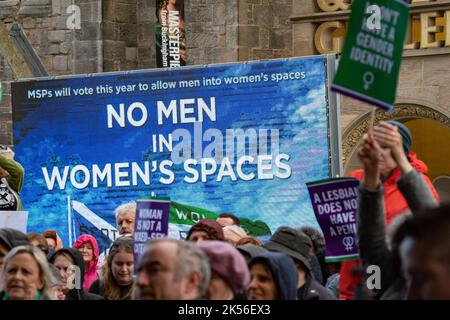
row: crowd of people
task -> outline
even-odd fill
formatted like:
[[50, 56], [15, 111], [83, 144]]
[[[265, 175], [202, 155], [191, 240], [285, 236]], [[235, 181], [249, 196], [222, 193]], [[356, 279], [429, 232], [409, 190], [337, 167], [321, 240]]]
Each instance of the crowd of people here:
[[[170, 300], [325, 300], [350, 299], [450, 299], [450, 204], [440, 204], [437, 194], [427, 176], [427, 167], [411, 151], [412, 138], [408, 129], [400, 122], [382, 122], [365, 135], [358, 153], [364, 168], [350, 174], [361, 181], [358, 197], [357, 232], [360, 260], [325, 263], [326, 242], [320, 231], [307, 226], [297, 229], [287, 226], [279, 227], [266, 242], [251, 236], [241, 227], [239, 218], [231, 213], [222, 213], [216, 220], [207, 218], [192, 226], [185, 239], [162, 238], [149, 240], [142, 255], [134, 262], [133, 239], [136, 212], [136, 202], [125, 203], [116, 209], [116, 221], [119, 238], [113, 242], [103, 263], [99, 263], [99, 248], [95, 236], [82, 234], [71, 248], [64, 248], [56, 230], [25, 234], [10, 228], [0, 228], [0, 300]], [[19, 193], [23, 179], [23, 170], [14, 160], [11, 148], [1, 148], [0, 153], [0, 181], [14, 201], [10, 201], [7, 210], [17, 210], [21, 208]], [[381, 269], [380, 287], [368, 289], [360, 272], [373, 264]]]

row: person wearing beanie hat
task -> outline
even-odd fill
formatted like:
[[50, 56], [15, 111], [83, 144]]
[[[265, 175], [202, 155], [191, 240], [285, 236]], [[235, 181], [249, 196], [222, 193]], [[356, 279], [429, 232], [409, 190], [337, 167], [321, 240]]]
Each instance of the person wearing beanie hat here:
[[293, 259], [294, 259], [298, 274], [297, 283], [297, 294], [299, 300], [336, 300], [333, 294], [319, 283], [313, 276], [310, 258], [310, 249], [312, 246], [312, 241], [305, 233], [289, 227], [280, 227], [277, 230], [263, 247], [271, 251], [287, 253]]
[[211, 279], [206, 294], [206, 298], [209, 300], [231, 300], [243, 295], [250, 281], [250, 276], [246, 261], [242, 255], [229, 243], [222, 241], [211, 241], [207, 240], [198, 242], [197, 246], [204, 251], [207, 256], [208, 256], [211, 270]]
[[[437, 202], [439, 198], [428, 176], [428, 168], [416, 155], [411, 149], [413, 139], [411, 133], [404, 124], [396, 121], [381, 121], [378, 125], [374, 126], [373, 130], [363, 137], [363, 144], [357, 153], [365, 169], [360, 169], [350, 172], [349, 176], [361, 180], [360, 191], [365, 196], [370, 198], [370, 204], [376, 203], [376, 195], [380, 195], [384, 206], [383, 219], [383, 234], [385, 227], [390, 228], [391, 222], [401, 215], [410, 211], [410, 207], [400, 188], [405, 186], [405, 182], [415, 180], [417, 184], [419, 180], [423, 180], [423, 184], [427, 187]], [[359, 278], [352, 275], [352, 270], [361, 266], [361, 260], [353, 260], [343, 261], [341, 265], [339, 284], [340, 299], [354, 299]], [[358, 215], [371, 215], [371, 213], [359, 212]], [[372, 227], [369, 223], [368, 228]]]
[[[394, 120], [389, 120], [391, 121], [386, 121], [390, 124], [397, 127], [398, 132], [401, 136], [402, 140], [402, 144], [405, 155], [407, 156], [411, 148], [412, 144], [412, 135], [409, 129], [403, 124], [399, 122]], [[380, 126], [382, 125], [381, 123]]]
[[206, 240], [216, 240], [223, 241], [225, 240], [223, 231], [222, 227], [219, 223], [214, 220], [209, 218], [201, 219], [196, 225], [192, 226], [188, 233], [187, 238], [188, 241], [196, 242]]

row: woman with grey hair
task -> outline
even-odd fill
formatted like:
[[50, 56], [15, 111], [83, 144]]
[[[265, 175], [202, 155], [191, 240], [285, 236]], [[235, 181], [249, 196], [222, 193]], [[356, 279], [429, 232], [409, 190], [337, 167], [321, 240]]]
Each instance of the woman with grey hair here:
[[19, 246], [11, 250], [5, 258], [3, 269], [0, 279], [0, 300], [52, 300], [50, 291], [56, 281], [53, 276], [44, 253], [38, 248], [28, 245], [26, 246]]

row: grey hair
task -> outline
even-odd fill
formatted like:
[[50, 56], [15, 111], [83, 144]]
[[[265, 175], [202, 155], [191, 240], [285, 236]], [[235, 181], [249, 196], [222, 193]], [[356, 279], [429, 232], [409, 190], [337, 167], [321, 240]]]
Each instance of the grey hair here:
[[5, 258], [2, 272], [0, 278], [0, 291], [4, 291], [6, 286], [6, 280], [7, 274], [6, 270], [9, 263], [12, 258], [18, 254], [27, 253], [32, 256], [38, 265], [40, 269], [40, 273], [39, 275], [44, 285], [42, 289], [42, 297], [52, 298], [50, 290], [57, 282], [51, 270], [44, 253], [38, 248], [30, 245], [22, 245], [14, 248], [9, 252]]
[[199, 272], [201, 276], [200, 282], [198, 288], [198, 294], [200, 298], [205, 294], [209, 284], [211, 276], [211, 272], [208, 257], [202, 250], [193, 243], [175, 239], [164, 238], [160, 239], [152, 239], [147, 244], [147, 248], [159, 242], [168, 242], [176, 244], [178, 246], [177, 259], [177, 265], [175, 277], [176, 282], [188, 276], [193, 272]]
[[130, 201], [130, 202], [122, 204], [115, 209], [115, 216], [116, 220], [119, 215], [129, 212], [131, 212], [131, 211], [135, 213], [136, 211], [137, 205], [135, 201]]

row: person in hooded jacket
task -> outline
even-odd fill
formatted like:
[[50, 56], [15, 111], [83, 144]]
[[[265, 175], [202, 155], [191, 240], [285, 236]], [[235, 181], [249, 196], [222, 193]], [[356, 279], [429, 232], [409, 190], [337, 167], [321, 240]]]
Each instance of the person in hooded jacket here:
[[85, 267], [85, 272], [83, 288], [84, 292], [89, 292], [90, 287], [92, 283], [99, 279], [98, 269], [99, 248], [96, 239], [92, 236], [87, 234], [83, 234], [75, 241], [74, 248], [79, 250], [83, 256]]
[[14, 229], [8, 228], [0, 228], [0, 275], [2, 271], [3, 261], [5, 256], [15, 247], [23, 245], [28, 245], [30, 244], [26, 235], [26, 234]]
[[336, 300], [335, 296], [327, 289], [320, 284], [314, 277], [312, 272], [312, 268], [310, 260], [310, 248], [312, 245], [310, 238], [304, 233], [289, 227], [279, 227], [269, 240], [263, 247], [271, 251], [287, 253], [294, 261], [297, 269], [298, 276], [297, 283], [297, 295], [299, 300]]
[[[384, 192], [383, 200], [385, 209], [385, 224], [388, 228], [393, 220], [406, 212], [410, 212], [408, 204], [398, 187], [397, 183], [402, 175], [402, 171], [394, 159], [390, 149], [382, 146], [379, 164], [380, 178]], [[430, 180], [427, 175], [428, 173], [428, 168], [425, 163], [418, 159], [415, 153], [411, 151], [412, 140], [412, 136], [408, 128], [401, 123], [392, 120], [387, 122], [383, 121], [373, 128], [374, 138], [377, 141], [377, 135], [382, 134], [386, 131], [392, 131], [394, 126], [402, 139], [402, 146], [410, 166], [420, 175], [436, 200], [438, 201], [439, 197]], [[352, 276], [352, 270], [361, 266], [361, 260], [342, 261], [339, 282], [340, 299], [355, 299], [355, 289], [359, 281], [357, 277]], [[363, 182], [365, 176], [364, 169], [357, 169], [348, 175]]]
[[[61, 279], [62, 289], [66, 300], [104, 300], [104, 298], [98, 295], [84, 292], [85, 264], [83, 257], [80, 251], [74, 248], [64, 248], [55, 252], [50, 259], [50, 263], [54, 264], [61, 274]], [[74, 279], [74, 283], [69, 284], [66, 282], [70, 279]], [[73, 278], [72, 273], [75, 273], [75, 278]]]
[[267, 252], [253, 258], [250, 262], [249, 267], [250, 268], [251, 280], [247, 290], [247, 295], [249, 300], [297, 300], [297, 270], [294, 262], [292, 258], [286, 254], [277, 252]]

